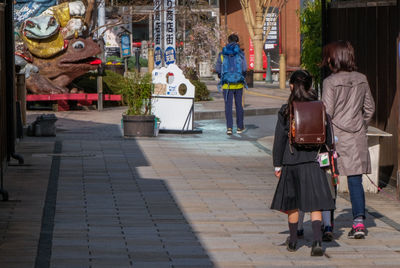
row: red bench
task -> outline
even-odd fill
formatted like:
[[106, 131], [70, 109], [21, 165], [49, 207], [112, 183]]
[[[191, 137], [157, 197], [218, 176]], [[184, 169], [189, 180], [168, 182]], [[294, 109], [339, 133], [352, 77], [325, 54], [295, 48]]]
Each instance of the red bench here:
[[[27, 102], [32, 101], [57, 101], [58, 107], [58, 111], [69, 111], [69, 106], [68, 101], [71, 100], [78, 101], [78, 104], [83, 105], [91, 105], [93, 101], [98, 101], [98, 93], [81, 93], [71, 94], [66, 94], [29, 94], [25, 97]], [[122, 99], [121, 95], [103, 94], [103, 101], [121, 101]]]

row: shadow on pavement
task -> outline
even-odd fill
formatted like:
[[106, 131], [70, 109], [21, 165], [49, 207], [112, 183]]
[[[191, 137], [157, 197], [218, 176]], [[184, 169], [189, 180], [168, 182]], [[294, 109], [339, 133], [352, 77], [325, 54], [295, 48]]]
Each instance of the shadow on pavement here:
[[[1, 248], [8, 250], [0, 253], [0, 267], [4, 268], [33, 266], [37, 268], [58, 267], [214, 267], [213, 263], [174, 197], [172, 191], [164, 180], [152, 176], [151, 172], [144, 175], [143, 170], [152, 170], [136, 139], [125, 140], [121, 137], [118, 125], [66, 119], [59, 119], [60, 126], [57, 130], [57, 137], [30, 137], [21, 141], [18, 148], [20, 153], [26, 156], [26, 164], [31, 168], [18, 171], [19, 167], [13, 167], [14, 172], [19, 175], [5, 181], [13, 190], [18, 191], [19, 201], [14, 203], [0, 221]], [[32, 195], [32, 188], [19, 186], [23, 184], [35, 185], [35, 177], [23, 174], [33, 169], [37, 170], [43, 181], [40, 195]], [[45, 142], [49, 148], [58, 144], [58, 148], [50, 151], [31, 150], [34, 143], [38, 147]], [[20, 230], [18, 238], [14, 236], [6, 236], [15, 228]], [[36, 204], [36, 216], [25, 212], [32, 210], [32, 202]], [[46, 170], [37, 165], [45, 163], [51, 168]], [[25, 258], [15, 258], [22, 253], [26, 254]], [[11, 200], [16, 192], [10, 191]], [[38, 163], [31, 160], [42, 159]], [[32, 231], [32, 224], [36, 227]]]

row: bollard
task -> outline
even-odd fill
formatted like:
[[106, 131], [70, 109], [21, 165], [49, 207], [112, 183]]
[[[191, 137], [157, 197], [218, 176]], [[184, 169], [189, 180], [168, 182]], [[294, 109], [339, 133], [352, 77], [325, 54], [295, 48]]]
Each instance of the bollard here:
[[285, 89], [286, 87], [286, 65], [285, 56], [284, 54], [280, 54], [280, 58], [279, 65], [280, 63], [279, 74], [279, 79], [280, 89]]
[[273, 82], [272, 78], [271, 67], [271, 59], [269, 51], [267, 54], [267, 64], [266, 77], [266, 81], [267, 83], [271, 83]]
[[150, 45], [148, 49], [148, 72], [151, 73], [154, 69], [154, 52], [152, 46]]
[[140, 53], [139, 48], [136, 48], [135, 53], [135, 62], [136, 68], [138, 73], [140, 73]]

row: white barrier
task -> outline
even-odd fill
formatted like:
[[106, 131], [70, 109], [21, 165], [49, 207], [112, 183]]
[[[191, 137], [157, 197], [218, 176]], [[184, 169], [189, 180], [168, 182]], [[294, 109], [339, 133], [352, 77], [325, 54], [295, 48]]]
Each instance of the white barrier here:
[[194, 105], [195, 87], [183, 74], [182, 70], [176, 64], [170, 64], [167, 68], [163, 67], [159, 69], [154, 69], [152, 73], [152, 82], [154, 85], [154, 92], [152, 98], [153, 101], [152, 106], [152, 113], [161, 120], [160, 130], [187, 131], [192, 131], [194, 127]]
[[[368, 175], [372, 182], [371, 182], [364, 173], [362, 181], [364, 192], [374, 193], [378, 193], [378, 189], [379, 188], [375, 187], [379, 185], [379, 162], [380, 146], [379, 139], [382, 137], [391, 137], [392, 134], [383, 131], [374, 127], [370, 126], [369, 125], [367, 134], [368, 138], [368, 149], [370, 154], [371, 162], [371, 171], [372, 173]], [[347, 180], [347, 176], [339, 176], [338, 192], [348, 192]]]

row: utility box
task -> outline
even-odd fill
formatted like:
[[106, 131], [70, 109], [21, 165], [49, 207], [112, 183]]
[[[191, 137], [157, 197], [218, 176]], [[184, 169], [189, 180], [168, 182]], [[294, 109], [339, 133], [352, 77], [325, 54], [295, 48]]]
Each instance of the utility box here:
[[44, 136], [56, 136], [56, 131], [55, 122], [59, 119], [53, 114], [44, 114], [39, 116], [38, 116], [34, 122], [28, 126], [28, 129], [27, 134], [30, 136], [39, 136], [37, 137]]

